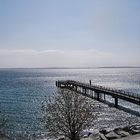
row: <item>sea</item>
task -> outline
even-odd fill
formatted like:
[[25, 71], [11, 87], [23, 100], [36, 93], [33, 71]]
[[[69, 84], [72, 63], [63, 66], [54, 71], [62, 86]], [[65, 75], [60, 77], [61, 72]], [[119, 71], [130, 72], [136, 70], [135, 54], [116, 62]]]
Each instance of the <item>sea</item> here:
[[[15, 135], [15, 137], [22, 134], [27, 135], [27, 134], [34, 135], [42, 135], [45, 129], [41, 121], [42, 113], [41, 109], [42, 103], [46, 100], [48, 96], [50, 96], [58, 90], [54, 83], [58, 80], [74, 80], [87, 83], [91, 80], [92, 84], [100, 85], [117, 89], [121, 89], [138, 95], [140, 96], [140, 68], [92, 68], [82, 69], [78, 68], [70, 69], [52, 69], [31, 69], [27, 69], [0, 69], [0, 115], [6, 119], [6, 126], [4, 131], [9, 135]], [[136, 111], [140, 112], [139, 106], [126, 102], [122, 100], [119, 100], [119, 104], [129, 108]], [[110, 102], [113, 102], [113, 99], [111, 97], [107, 97]]]

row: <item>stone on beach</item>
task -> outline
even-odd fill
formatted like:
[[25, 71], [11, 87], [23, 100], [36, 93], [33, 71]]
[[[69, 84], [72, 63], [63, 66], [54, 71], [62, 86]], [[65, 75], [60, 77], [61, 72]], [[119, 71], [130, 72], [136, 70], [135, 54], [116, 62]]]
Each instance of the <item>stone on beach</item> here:
[[132, 134], [136, 134], [140, 133], [140, 130], [134, 129], [131, 130]]
[[100, 140], [98, 139], [93, 139], [89, 137], [87, 138], [83, 138], [80, 140]]
[[104, 134], [100, 133], [99, 132], [99, 136], [100, 136], [102, 140], [107, 140], [107, 139]]
[[108, 139], [115, 139], [116, 137], [116, 139], [121, 137], [121, 136], [117, 134], [113, 131], [109, 132], [109, 133], [105, 135]]
[[114, 130], [110, 128], [105, 128], [100, 131], [100, 132], [104, 134], [108, 134], [110, 132]]
[[122, 137], [126, 137], [130, 135], [128, 132], [121, 130], [116, 133]]

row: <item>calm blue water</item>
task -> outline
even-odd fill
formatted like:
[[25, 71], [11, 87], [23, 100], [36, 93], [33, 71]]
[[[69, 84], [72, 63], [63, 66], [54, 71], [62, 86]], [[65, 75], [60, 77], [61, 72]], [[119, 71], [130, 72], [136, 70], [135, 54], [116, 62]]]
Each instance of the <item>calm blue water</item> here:
[[[26, 130], [33, 131], [40, 131], [42, 128], [40, 124], [41, 110], [41, 104], [45, 97], [52, 94], [56, 90], [55, 83], [56, 80], [62, 80], [67, 79], [76, 80], [84, 82], [88, 82], [90, 78], [93, 84], [97, 84], [124, 90], [129, 91], [140, 94], [140, 68], [112, 68], [101, 69], [0, 69], [0, 110], [3, 115], [8, 119], [8, 125], [9, 125], [7, 129], [10, 131], [22, 131]], [[138, 106], [120, 101], [120, 103], [133, 109], [140, 110]]]

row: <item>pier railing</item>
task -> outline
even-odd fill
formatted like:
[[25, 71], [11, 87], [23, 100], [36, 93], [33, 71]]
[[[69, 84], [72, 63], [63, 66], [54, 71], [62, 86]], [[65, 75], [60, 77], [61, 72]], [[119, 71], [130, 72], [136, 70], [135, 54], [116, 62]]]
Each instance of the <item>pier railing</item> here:
[[84, 83], [77, 81], [68, 80], [64, 81], [56, 81], [56, 86], [60, 88], [64, 88], [74, 91], [78, 92], [82, 94], [91, 98], [97, 99], [98, 101], [102, 100], [106, 100], [105, 97], [105, 95], [109, 95], [113, 97], [115, 102], [114, 103], [115, 107], [118, 107], [118, 99], [121, 99], [135, 104], [140, 105], [140, 95], [133, 93], [127, 92], [123, 90], [119, 90], [111, 88], [98, 85], [93, 85], [85, 83]]

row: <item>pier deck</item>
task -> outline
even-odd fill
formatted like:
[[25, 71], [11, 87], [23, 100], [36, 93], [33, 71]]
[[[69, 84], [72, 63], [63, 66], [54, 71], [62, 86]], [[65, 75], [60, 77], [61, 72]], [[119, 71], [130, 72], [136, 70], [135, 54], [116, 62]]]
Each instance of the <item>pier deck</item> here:
[[91, 83], [89, 84], [76, 81], [68, 80], [64, 81], [56, 81], [56, 86], [60, 88], [63, 88], [71, 90], [82, 94], [88, 97], [95, 99], [99, 101], [102, 100], [106, 100], [105, 97], [105, 95], [109, 95], [113, 97], [114, 99], [114, 106], [117, 107], [118, 107], [118, 99], [120, 99], [133, 103], [137, 105], [140, 105], [140, 96], [137, 94], [132, 93], [124, 91], [125, 90], [120, 90], [109, 88], [103, 86], [95, 85], [91, 85]]

